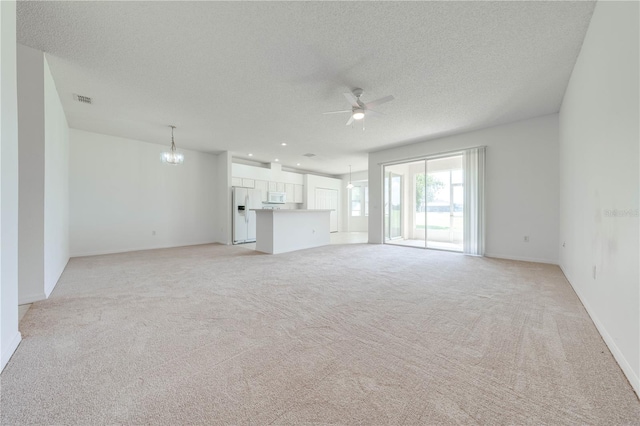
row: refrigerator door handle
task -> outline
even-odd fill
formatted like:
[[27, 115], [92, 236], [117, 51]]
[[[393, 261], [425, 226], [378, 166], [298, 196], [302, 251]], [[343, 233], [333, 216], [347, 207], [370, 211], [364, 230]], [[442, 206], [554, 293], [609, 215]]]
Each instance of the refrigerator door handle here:
[[245, 210], [246, 208], [245, 215], [245, 222], [248, 223], [249, 221], [248, 212], [249, 214], [249, 197], [247, 194], [245, 197]]

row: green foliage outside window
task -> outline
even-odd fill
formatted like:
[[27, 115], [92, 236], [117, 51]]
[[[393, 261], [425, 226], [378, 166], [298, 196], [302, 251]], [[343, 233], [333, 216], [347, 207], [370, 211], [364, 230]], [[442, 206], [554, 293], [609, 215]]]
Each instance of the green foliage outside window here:
[[432, 175], [426, 175], [426, 179], [424, 173], [420, 173], [416, 175], [416, 211], [420, 211], [420, 210], [425, 199], [425, 188], [426, 190], [426, 202], [432, 202], [435, 198], [435, 194], [440, 190], [444, 188], [445, 184], [440, 180], [436, 178]]

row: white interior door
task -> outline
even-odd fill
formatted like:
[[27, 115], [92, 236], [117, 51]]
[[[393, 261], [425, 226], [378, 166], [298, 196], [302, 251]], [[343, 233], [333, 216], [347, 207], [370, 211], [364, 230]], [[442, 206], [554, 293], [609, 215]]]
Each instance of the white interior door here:
[[315, 196], [317, 209], [330, 209], [330, 232], [338, 232], [338, 190], [332, 189], [316, 188]]

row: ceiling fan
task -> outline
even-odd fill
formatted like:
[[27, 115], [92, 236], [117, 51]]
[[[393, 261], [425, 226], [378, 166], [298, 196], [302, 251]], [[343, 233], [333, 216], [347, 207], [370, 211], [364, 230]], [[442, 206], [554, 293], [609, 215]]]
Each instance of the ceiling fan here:
[[[322, 114], [351, 113], [351, 115], [346, 125], [352, 124], [354, 120], [363, 120], [366, 114], [368, 116], [373, 115], [382, 115], [382, 113], [372, 110], [371, 108], [390, 101], [394, 100], [394, 96], [390, 95], [370, 102], [365, 104], [360, 99], [363, 93], [363, 89], [359, 88], [355, 88], [352, 93], [342, 93], [352, 106], [351, 110], [343, 110], [326, 112]], [[364, 124], [363, 129], [364, 131]]]

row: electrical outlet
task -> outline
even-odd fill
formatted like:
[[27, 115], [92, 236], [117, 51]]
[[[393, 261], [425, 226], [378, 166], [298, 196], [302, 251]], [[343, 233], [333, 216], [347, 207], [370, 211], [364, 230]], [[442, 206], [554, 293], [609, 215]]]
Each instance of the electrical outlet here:
[[528, 244], [529, 240], [529, 236], [524, 236], [524, 242], [527, 242]]
[[566, 242], [563, 242], [562, 247], [564, 248], [566, 244]]
[[593, 274], [593, 279], [596, 279], [596, 271], [597, 273], [596, 265], [593, 266], [592, 276]]

